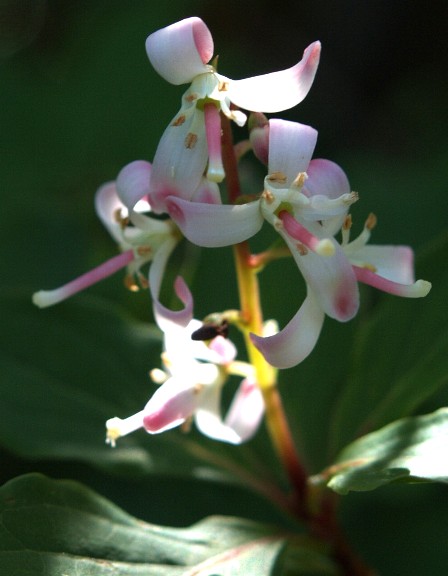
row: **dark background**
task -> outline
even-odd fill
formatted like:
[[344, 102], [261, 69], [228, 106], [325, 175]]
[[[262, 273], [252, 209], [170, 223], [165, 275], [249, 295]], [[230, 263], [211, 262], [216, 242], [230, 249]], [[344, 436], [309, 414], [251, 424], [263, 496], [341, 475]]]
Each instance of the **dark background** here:
[[[375, 242], [409, 244], [419, 250], [446, 227], [448, 166], [447, 127], [448, 5], [445, 1], [330, 0], [237, 2], [185, 1], [52, 0], [0, 1], [0, 252], [3, 290], [29, 292], [57, 286], [114, 254], [114, 247], [93, 213], [93, 194], [102, 182], [113, 179], [124, 164], [138, 158], [151, 159], [164, 127], [177, 110], [184, 87], [170, 87], [151, 69], [143, 45], [149, 32], [193, 14], [202, 17], [211, 30], [220, 59], [220, 72], [235, 79], [285, 68], [297, 62], [306, 46], [318, 38], [322, 43], [322, 59], [315, 82], [305, 102], [280, 116], [312, 125], [320, 131], [316, 156], [331, 158], [343, 166], [362, 201], [353, 210], [358, 231], [370, 210], [380, 219], [374, 234]], [[446, 574], [446, 556], [448, 499], [444, 487], [385, 488], [374, 494], [356, 494], [348, 497], [342, 511], [351, 538], [381, 574]], [[238, 504], [227, 487], [210, 505], [209, 496], [197, 495], [197, 507], [185, 506], [180, 521], [164, 506], [174, 498], [171, 483], [157, 484], [158, 504], [147, 506], [128, 497], [109, 478], [106, 483], [83, 466], [29, 464], [5, 452], [1, 466], [3, 479], [36, 467], [56, 475], [78, 476], [133, 512], [155, 522], [191, 522], [217, 507], [217, 512], [238, 513]], [[216, 262], [216, 253], [203, 255], [195, 283], [198, 316], [208, 313], [221, 298], [230, 307], [236, 306], [230, 258], [219, 251], [222, 261], [213, 278], [201, 283], [201, 278]], [[292, 265], [283, 272], [282, 283], [273, 283], [277, 268], [264, 281], [266, 300], [275, 299], [271, 313], [284, 323], [292, 314], [297, 301], [287, 308], [298, 274]], [[152, 318], [144, 294], [134, 297], [122, 292], [121, 282], [112, 279], [91, 290], [96, 294], [118, 300], [145, 320]], [[249, 182], [259, 173], [249, 164], [244, 169]], [[234, 131], [237, 139], [246, 133]]]

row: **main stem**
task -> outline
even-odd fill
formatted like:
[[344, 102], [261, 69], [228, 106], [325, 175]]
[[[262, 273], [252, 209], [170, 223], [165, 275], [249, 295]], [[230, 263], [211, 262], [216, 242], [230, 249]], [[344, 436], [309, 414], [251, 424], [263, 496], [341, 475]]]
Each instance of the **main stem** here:
[[[324, 492], [315, 510], [310, 501], [314, 498], [308, 490], [307, 473], [295, 447], [282, 402], [277, 386], [277, 371], [269, 365], [250, 339], [250, 333], [263, 334], [263, 320], [257, 272], [253, 264], [253, 259], [247, 241], [234, 246], [234, 251], [242, 320], [241, 324], [250, 362], [255, 368], [257, 381], [264, 398], [267, 427], [275, 450], [289, 478], [293, 491], [290, 506], [290, 512], [309, 525], [312, 535], [332, 545], [333, 552], [332, 556], [347, 576], [373, 576], [373, 572], [354, 554], [344, 538], [337, 521], [336, 510], [336, 496], [329, 492]], [[226, 178], [229, 203], [235, 203], [241, 194], [236, 160], [230, 123], [227, 118], [222, 117], [222, 157]]]
[[[250, 362], [254, 366], [258, 383], [264, 399], [267, 426], [275, 450], [289, 478], [294, 491], [291, 500], [291, 509], [301, 518], [308, 518], [307, 501], [307, 474], [296, 450], [277, 385], [277, 371], [267, 362], [263, 356], [253, 344], [250, 338], [251, 332], [261, 335], [263, 331], [263, 320], [257, 272], [251, 264], [251, 255], [247, 241], [234, 246], [234, 251], [242, 321], [241, 325]], [[236, 160], [233, 149], [233, 142], [230, 124], [227, 119], [223, 118], [222, 128], [223, 160], [226, 178], [229, 201], [234, 202], [240, 195], [240, 188]]]

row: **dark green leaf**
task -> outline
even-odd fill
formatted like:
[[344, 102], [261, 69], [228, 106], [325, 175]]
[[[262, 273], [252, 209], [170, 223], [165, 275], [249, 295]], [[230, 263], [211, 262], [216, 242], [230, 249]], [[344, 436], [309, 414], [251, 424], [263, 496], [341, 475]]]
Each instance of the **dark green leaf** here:
[[445, 456], [448, 439], [448, 408], [443, 408], [432, 414], [406, 418], [395, 422], [352, 443], [342, 451], [335, 464], [313, 479], [317, 482], [325, 481], [330, 488], [342, 494], [352, 491], [362, 491], [371, 490], [395, 481], [436, 481], [448, 483], [448, 461]]
[[314, 544], [299, 536], [287, 535], [272, 527], [239, 518], [227, 517], [210, 517], [188, 528], [170, 528], [145, 523], [130, 516], [105, 499], [80, 484], [70, 481], [54, 481], [39, 475], [31, 474], [9, 482], [1, 489], [0, 512], [0, 564], [5, 574], [43, 576], [58, 576], [75, 573], [79, 576], [126, 575], [169, 576], [235, 576], [241, 574], [259, 576], [295, 574], [299, 576], [337, 574], [330, 562], [316, 549]]
[[448, 289], [448, 267], [441, 265], [446, 259], [448, 248], [448, 236], [444, 235], [423, 253], [416, 266], [418, 277], [432, 281], [433, 287], [427, 298], [416, 300], [401, 299], [386, 295], [382, 298], [381, 303], [373, 308], [369, 317], [360, 325], [353, 355], [353, 365], [347, 385], [337, 405], [331, 431], [331, 438], [334, 449], [338, 449], [356, 436], [410, 414], [448, 382], [448, 307], [445, 302]]

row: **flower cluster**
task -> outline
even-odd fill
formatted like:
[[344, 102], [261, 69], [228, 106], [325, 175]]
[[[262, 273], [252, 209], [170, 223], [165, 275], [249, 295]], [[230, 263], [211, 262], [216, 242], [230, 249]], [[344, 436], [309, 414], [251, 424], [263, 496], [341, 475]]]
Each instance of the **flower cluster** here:
[[[165, 349], [162, 356], [165, 371], [153, 371], [153, 378], [160, 386], [143, 410], [126, 419], [113, 418], [107, 422], [107, 441], [113, 445], [116, 439], [140, 428], [155, 434], [194, 420], [200, 431], [213, 438], [237, 444], [253, 436], [263, 415], [263, 398], [254, 365], [235, 361], [236, 350], [226, 335], [212, 334], [201, 342], [190, 339], [202, 324], [193, 317], [193, 296], [180, 276], [173, 287], [184, 308], [173, 312], [159, 301], [166, 262], [182, 237], [196, 245], [208, 248], [239, 245], [256, 235], [266, 221], [278, 233], [306, 283], [307, 296], [287, 325], [281, 331], [263, 330], [262, 324], [250, 332], [248, 345], [256, 348], [266, 362], [277, 368], [289, 368], [303, 361], [314, 349], [326, 315], [343, 323], [355, 317], [359, 307], [358, 281], [404, 297], [423, 297], [431, 290], [429, 282], [414, 279], [412, 250], [403, 246], [379, 246], [367, 244], [377, 219], [370, 214], [360, 235], [350, 241], [350, 206], [358, 200], [341, 168], [329, 160], [312, 158], [318, 135], [313, 127], [273, 118], [268, 121], [261, 113], [277, 113], [299, 104], [311, 88], [320, 57], [320, 42], [315, 42], [306, 49], [300, 61], [290, 69], [236, 81], [217, 72], [212, 36], [200, 18], [188, 18], [149, 35], [145, 46], [154, 69], [172, 85], [189, 84], [179, 110], [161, 137], [152, 165], [142, 159], [125, 166], [114, 181], [99, 188], [95, 202], [97, 214], [118, 245], [121, 254], [57, 290], [37, 292], [32, 299], [40, 308], [55, 304], [122, 268], [127, 268], [127, 286], [149, 288], [156, 320], [164, 335]], [[221, 125], [228, 119], [243, 127], [248, 117], [241, 109], [254, 113], [249, 140], [245, 143], [266, 166], [265, 182], [257, 198], [242, 197], [223, 203], [219, 184], [227, 176], [222, 154]], [[221, 391], [230, 374], [243, 378], [225, 418], [221, 418]], [[147, 277], [141, 270], [149, 264]]]

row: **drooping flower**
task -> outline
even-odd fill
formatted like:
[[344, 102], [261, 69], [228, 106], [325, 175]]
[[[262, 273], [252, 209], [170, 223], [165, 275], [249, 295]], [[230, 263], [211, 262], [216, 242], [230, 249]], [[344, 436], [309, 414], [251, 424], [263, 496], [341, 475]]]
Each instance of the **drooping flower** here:
[[[366, 246], [374, 222], [370, 217], [360, 237], [349, 243], [350, 220], [347, 216], [350, 205], [357, 200], [357, 194], [351, 191], [347, 177], [340, 167], [327, 160], [311, 160], [318, 133], [308, 126], [280, 120], [270, 120], [267, 134], [269, 139], [268, 175], [265, 179], [263, 192], [258, 200], [242, 205], [218, 205], [194, 204], [175, 197], [167, 198], [168, 211], [188, 239], [201, 246], [215, 247], [233, 244], [249, 239], [261, 228], [264, 220], [268, 221], [284, 239], [306, 282], [307, 295], [302, 305], [287, 326], [277, 334], [267, 337], [252, 334], [252, 341], [272, 365], [282, 368], [290, 367], [302, 361], [313, 349], [320, 333], [325, 314], [339, 321], [349, 321], [356, 313], [359, 306], [358, 280], [390, 293], [407, 297], [424, 297], [431, 288], [430, 283], [422, 280], [414, 281], [412, 250], [402, 246]], [[333, 236], [342, 229], [342, 244], [338, 243]]]
[[[169, 219], [161, 220], [151, 216], [151, 207], [147, 200], [151, 165], [145, 161], [135, 161], [122, 169], [115, 182], [106, 183], [97, 190], [95, 197], [95, 208], [98, 216], [118, 246], [121, 253], [72, 281], [54, 290], [36, 292], [33, 296], [33, 303], [42, 308], [56, 304], [87, 288], [123, 268], [127, 268], [126, 285], [132, 290], [136, 290], [140, 286], [149, 288], [153, 301], [156, 320], [162, 317], [169, 317], [184, 325], [191, 319], [192, 297], [183, 280], [178, 278], [175, 285], [176, 292], [184, 305], [183, 309], [175, 312], [167, 309], [158, 301], [164, 273], [168, 259], [181, 237], [177, 226]], [[141, 268], [151, 261], [148, 278], [141, 272]]]
[[[161, 385], [148, 402], [143, 410], [125, 419], [115, 417], [107, 420], [107, 442], [114, 446], [117, 439], [143, 427], [150, 434], [160, 433], [190, 422], [193, 417], [197, 427], [204, 435], [214, 439], [234, 444], [238, 444], [251, 438], [259, 426], [264, 410], [262, 395], [255, 381], [253, 367], [245, 363], [235, 361], [236, 349], [230, 341], [219, 334], [208, 343], [191, 340], [192, 333], [203, 325], [197, 320], [191, 320], [185, 329], [166, 319], [160, 324], [164, 334], [165, 350], [161, 357], [166, 371], [154, 370], [151, 374], [154, 380]], [[221, 394], [222, 388], [230, 374], [244, 377], [223, 420], [221, 414]]]
[[165, 197], [173, 194], [190, 201], [197, 188], [206, 169], [207, 179], [214, 182], [223, 181], [224, 173], [221, 158], [221, 131], [220, 112], [241, 126], [246, 122], [246, 115], [233, 106], [252, 111], [267, 112], [277, 112], [291, 108], [303, 100], [311, 87], [318, 65], [320, 53], [320, 42], [314, 42], [305, 50], [302, 60], [290, 69], [236, 81], [217, 73], [214, 65], [210, 63], [214, 49], [211, 33], [203, 21], [196, 17], [191, 17], [152, 33], [145, 42], [149, 59], [158, 73], [169, 82], [176, 85], [191, 83], [182, 100], [182, 106], [163, 134], [155, 155], [151, 180], [150, 200], [155, 212], [166, 212]]

